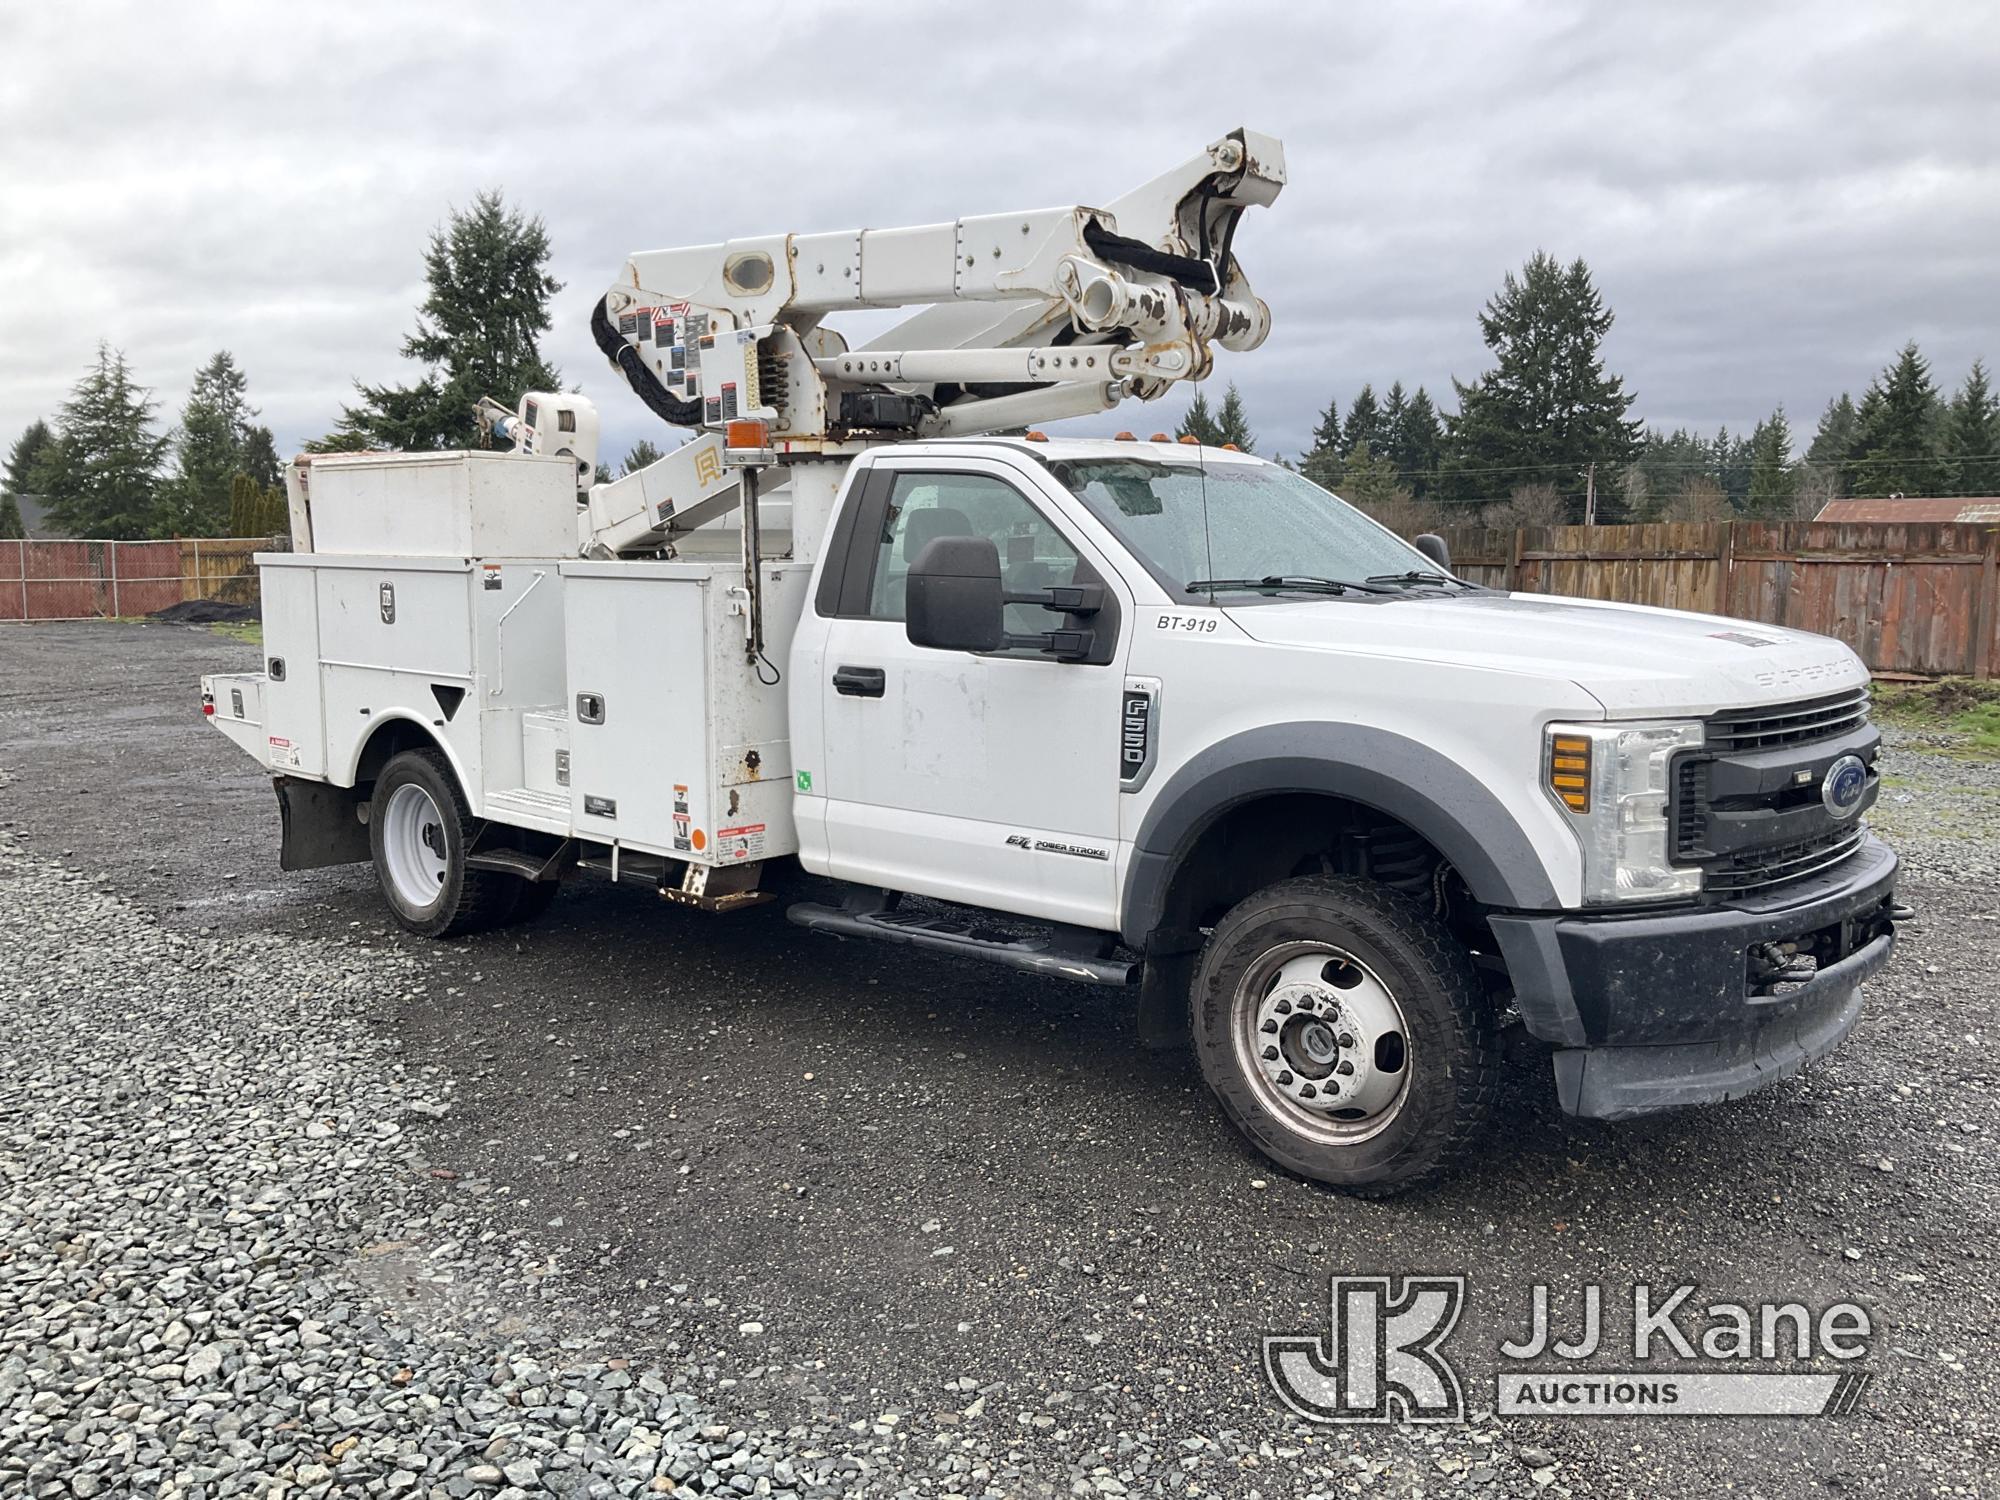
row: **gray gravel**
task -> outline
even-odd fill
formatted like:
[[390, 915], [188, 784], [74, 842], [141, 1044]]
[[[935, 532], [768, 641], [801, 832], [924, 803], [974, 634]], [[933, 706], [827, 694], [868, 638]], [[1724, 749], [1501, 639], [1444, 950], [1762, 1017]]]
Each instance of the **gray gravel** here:
[[[1261, 1461], [1334, 1483], [1418, 1482], [1427, 1473], [1497, 1478], [1491, 1431], [1443, 1433], [1398, 1435], [1395, 1452], [1312, 1463], [1312, 1435], [1278, 1446], [1233, 1432], [1116, 1433], [1059, 1477], [1013, 1442], [1017, 1432], [1064, 1442], [1133, 1402], [1115, 1386], [1013, 1399], [1005, 1383], [958, 1379], [931, 1396], [919, 1436], [908, 1401], [884, 1399], [871, 1419], [786, 1424], [740, 1401], [718, 1416], [712, 1396], [812, 1380], [819, 1366], [754, 1365], [621, 1358], [690, 1287], [675, 1283], [627, 1328], [586, 1329], [559, 1257], [494, 1223], [494, 1184], [427, 1163], [409, 1127], [449, 1116], [454, 1082], [440, 1067], [407, 1067], [379, 1022], [428, 983], [419, 958], [366, 940], [174, 933], [0, 830], [0, 1051], [10, 1060], [0, 1119], [0, 1493], [39, 1497], [285, 1495], [471, 1496], [704, 1494], [789, 1495], [1234, 1493]], [[1541, 1465], [1510, 1476], [1540, 1490], [1557, 1470]], [[749, 1351], [767, 1330], [747, 1319], [734, 1330]]]
[[[1990, 976], [2000, 964], [2000, 773], [1897, 733], [1878, 825], [1904, 852], [1915, 922], [1850, 1044], [1810, 1075], [1729, 1107], [1611, 1127], [1562, 1118], [1532, 1048], [1511, 1069], [1492, 1147], [1449, 1184], [1390, 1203], [1353, 1203], [1275, 1174], [1228, 1131], [1185, 1059], [1135, 1052], [1128, 1018], [1094, 991], [802, 935], [770, 912], [717, 921], [664, 912], [643, 892], [580, 882], [537, 924], [449, 945], [407, 941], [387, 924], [366, 868], [281, 874], [269, 786], [194, 710], [195, 675], [250, 664], [255, 649], [181, 627], [72, 626], [0, 631], [0, 932], [0, 1494], [95, 1494], [653, 1492], [663, 1466], [677, 1493], [1337, 1495], [1983, 1494], [2000, 1464], [2000, 1096]], [[1491, 1394], [1497, 1339], [1516, 1334], [1526, 1285], [1694, 1281], [1723, 1296], [1863, 1300], [1884, 1329], [1864, 1410], [1838, 1422], [1478, 1421], [1462, 1429], [1301, 1430], [1257, 1379], [1258, 1336], [1324, 1327], [1328, 1273], [1465, 1271], [1477, 1296], [1455, 1341], [1474, 1401]], [[659, 1453], [624, 1452], [644, 1427]]]

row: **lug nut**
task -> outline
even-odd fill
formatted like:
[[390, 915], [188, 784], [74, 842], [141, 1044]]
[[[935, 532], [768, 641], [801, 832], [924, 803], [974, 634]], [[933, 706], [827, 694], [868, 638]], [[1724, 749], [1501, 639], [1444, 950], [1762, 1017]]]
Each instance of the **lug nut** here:
[[1281, 1015], [1286, 1015], [1291, 1013], [1293, 1007], [1289, 1000], [1280, 1000], [1275, 1007], [1277, 1013]]
[[1282, 1086], [1290, 1086], [1294, 1081], [1294, 1075], [1288, 1070], [1286, 1071], [1281, 1071], [1277, 1078], [1276, 1082]]
[[1355, 1071], [1354, 1066], [1350, 1061], [1341, 1061], [1336, 1068], [1336, 1072], [1342, 1075], [1350, 1075]]
[[1350, 1033], [1344, 1032], [1339, 1035], [1338, 1039], [1339, 1045], [1343, 1048], [1352, 1048], [1355, 1044], [1355, 1037]]
[[1313, 1085], [1308, 1083], [1302, 1086], [1300, 1092], [1302, 1098], [1311, 1098], [1316, 1097], [1317, 1091]]
[[1274, 1020], [1267, 1019], [1262, 1025], [1260, 1029], [1263, 1034], [1275, 1034], [1279, 1029], [1278, 1023]]
[[1273, 1046], [1266, 1046], [1263, 1050], [1262, 1055], [1264, 1059], [1274, 1061], [1278, 1059], [1280, 1055], [1278, 1047]]

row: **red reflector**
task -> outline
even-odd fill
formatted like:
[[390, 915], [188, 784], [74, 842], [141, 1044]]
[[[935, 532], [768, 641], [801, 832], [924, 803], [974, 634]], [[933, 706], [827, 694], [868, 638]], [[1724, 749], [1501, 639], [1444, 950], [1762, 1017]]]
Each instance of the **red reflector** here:
[[210, 703], [203, 703], [203, 712], [205, 716], [213, 716], [215, 712], [214, 704]]

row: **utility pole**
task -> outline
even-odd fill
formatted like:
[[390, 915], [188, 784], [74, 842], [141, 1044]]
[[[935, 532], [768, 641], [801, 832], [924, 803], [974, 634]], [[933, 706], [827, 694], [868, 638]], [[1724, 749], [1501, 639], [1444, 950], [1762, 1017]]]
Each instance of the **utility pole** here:
[[1595, 465], [1594, 461], [1587, 466], [1586, 485], [1586, 499], [1584, 523], [1588, 526], [1596, 524], [1595, 509], [1595, 488], [1594, 483]]

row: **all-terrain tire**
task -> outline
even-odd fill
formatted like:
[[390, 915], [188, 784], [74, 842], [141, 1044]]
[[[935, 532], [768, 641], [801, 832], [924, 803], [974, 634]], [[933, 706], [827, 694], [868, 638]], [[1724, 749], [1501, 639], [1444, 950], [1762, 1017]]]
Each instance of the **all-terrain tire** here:
[[[1233, 1122], [1266, 1156], [1299, 1175], [1362, 1196], [1387, 1196], [1431, 1179], [1462, 1158], [1482, 1136], [1496, 1090], [1499, 1056], [1496, 1019], [1465, 951], [1440, 921], [1401, 893], [1353, 877], [1310, 876], [1281, 881], [1248, 897], [1224, 915], [1202, 951], [1190, 997], [1195, 1048], [1205, 1078]], [[1350, 1019], [1367, 1006], [1401, 1026], [1401, 1040], [1356, 1054], [1351, 1044], [1387, 1027], [1332, 1023], [1351, 1050], [1326, 1054], [1327, 1030], [1310, 1039], [1322, 1050], [1309, 1064], [1329, 1069], [1322, 1089], [1361, 1082], [1376, 1091], [1399, 1088], [1392, 1102], [1345, 1119], [1326, 1111], [1326, 1093], [1310, 1103], [1291, 1097], [1302, 1081], [1285, 1071], [1295, 1053], [1273, 1054], [1302, 1018], [1310, 1022], [1315, 995], [1306, 993], [1303, 1018], [1293, 1014], [1281, 995], [1315, 984], [1313, 959], [1321, 949], [1328, 953], [1326, 993], [1316, 1001], [1321, 1015], [1337, 1014], [1344, 995]], [[1361, 1074], [1334, 1077], [1327, 1056], [1358, 1064]], [[1285, 1037], [1269, 1034], [1282, 1002]]]
[[[467, 869], [466, 856], [478, 827], [446, 758], [433, 748], [401, 751], [388, 762], [374, 785], [369, 818], [371, 852], [380, 888], [393, 917], [407, 930], [428, 937], [448, 937], [487, 929], [510, 919], [519, 896], [520, 879], [503, 873]], [[427, 901], [420, 899], [426, 889], [433, 892]]]

